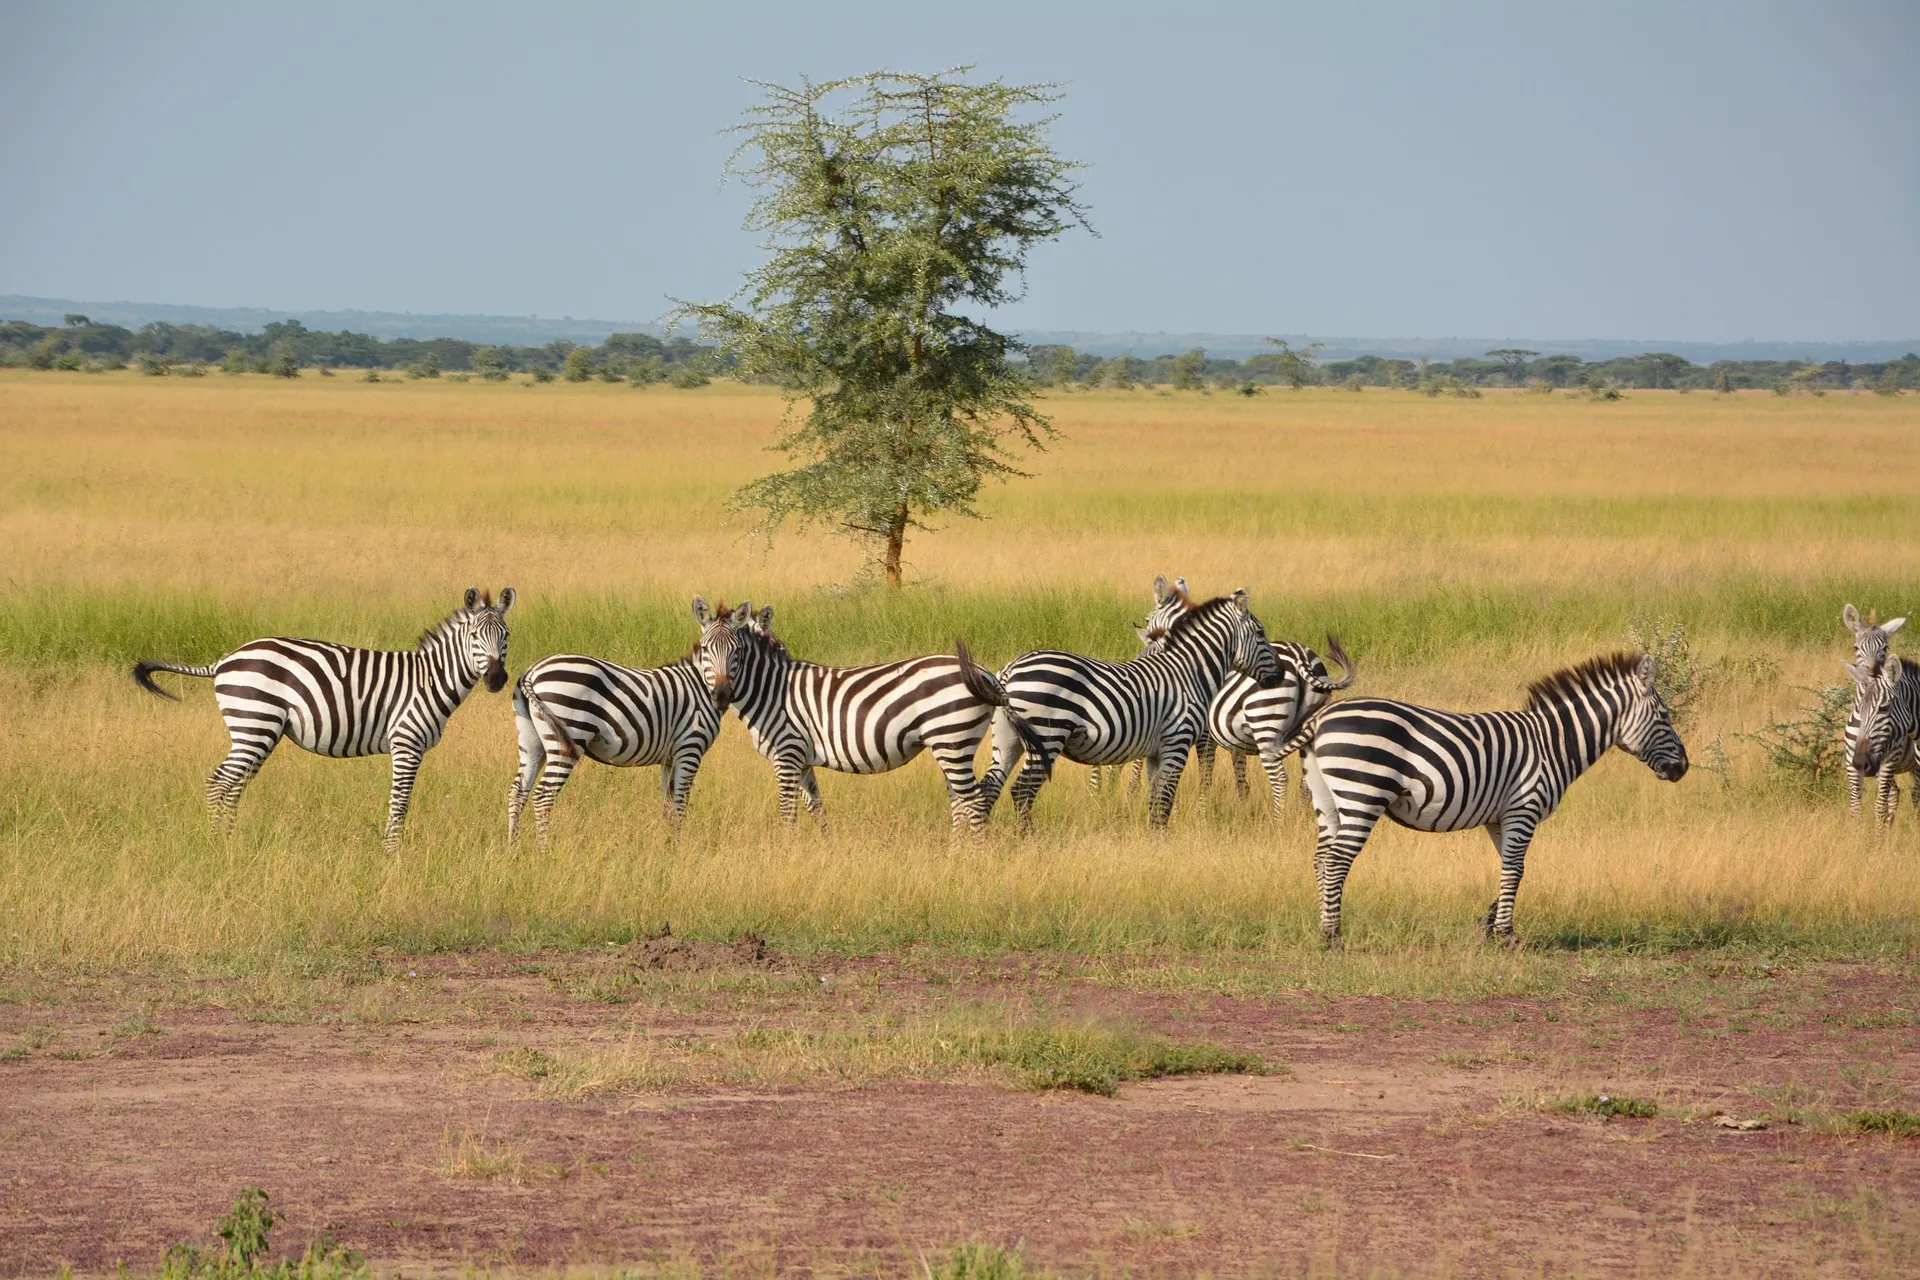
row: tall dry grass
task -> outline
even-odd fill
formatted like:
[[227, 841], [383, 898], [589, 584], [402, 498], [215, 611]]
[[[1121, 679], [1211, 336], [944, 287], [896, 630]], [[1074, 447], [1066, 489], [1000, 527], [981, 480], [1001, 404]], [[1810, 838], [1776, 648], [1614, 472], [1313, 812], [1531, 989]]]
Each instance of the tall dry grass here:
[[[1888, 837], [1846, 822], [1836, 793], [1812, 804], [1774, 786], [1739, 735], [1792, 708], [1794, 684], [1837, 680], [1842, 599], [1902, 612], [1917, 558], [1915, 400], [1639, 395], [1617, 404], [1500, 395], [1463, 403], [1401, 394], [1273, 393], [1256, 399], [1079, 392], [1048, 401], [1064, 436], [1026, 481], [993, 494], [988, 522], [960, 525], [909, 546], [922, 584], [898, 598], [853, 587], [855, 552], [818, 533], [759, 549], [725, 495], [767, 465], [779, 401], [764, 390], [203, 379], [0, 373], [0, 699], [17, 731], [0, 738], [0, 962], [82, 968], [251, 957], [326, 948], [572, 945], [660, 926], [720, 936], [750, 927], [796, 947], [1052, 948], [1101, 954], [1234, 948], [1285, 969], [1315, 966], [1306, 805], [1277, 826], [1223, 789], [1207, 804], [1186, 787], [1171, 832], [1150, 834], [1135, 803], [1085, 795], [1070, 765], [1041, 798], [1039, 840], [950, 845], [938, 776], [924, 763], [883, 778], [824, 777], [831, 830], [778, 831], [770, 775], [732, 722], [700, 777], [687, 831], [669, 839], [652, 775], [585, 766], [559, 802], [553, 852], [504, 845], [504, 797], [514, 755], [507, 701], [478, 693], [425, 764], [406, 847], [392, 859], [379, 850], [385, 760], [337, 763], [282, 750], [247, 794], [236, 840], [209, 835], [198, 796], [225, 740], [204, 684], [179, 707], [140, 695], [123, 676], [130, 656], [207, 659], [256, 634], [287, 631], [403, 646], [472, 582], [519, 586], [512, 665], [564, 648], [653, 663], [685, 649], [692, 591], [771, 600], [798, 651], [842, 661], [944, 646], [958, 631], [994, 662], [1041, 642], [1124, 655], [1154, 573], [1184, 572], [1204, 591], [1247, 582], [1273, 632], [1313, 640], [1334, 625], [1365, 664], [1361, 688], [1457, 706], [1514, 706], [1526, 679], [1624, 638], [1642, 612], [1687, 617], [1704, 652], [1744, 661], [1706, 700], [1689, 740], [1721, 739], [1735, 757], [1727, 784], [1704, 770], [1668, 787], [1625, 758], [1606, 760], [1540, 831], [1521, 896], [1520, 929], [1534, 944], [1639, 950], [1698, 944], [1886, 955], [1912, 951], [1920, 931], [1920, 850], [1907, 819]], [[1349, 891], [1350, 974], [1372, 953], [1433, 952], [1438, 972], [1512, 976], [1477, 950], [1475, 922], [1494, 892], [1496, 863], [1484, 836], [1427, 837], [1383, 829], [1362, 856]]]

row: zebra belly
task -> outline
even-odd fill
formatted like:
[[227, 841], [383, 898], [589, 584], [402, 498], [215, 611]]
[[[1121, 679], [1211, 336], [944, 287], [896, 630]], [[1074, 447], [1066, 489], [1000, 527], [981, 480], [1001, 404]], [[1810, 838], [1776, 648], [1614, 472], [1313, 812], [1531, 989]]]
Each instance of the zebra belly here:
[[389, 751], [390, 721], [385, 708], [372, 701], [350, 671], [343, 673], [313, 663], [304, 651], [248, 647], [220, 662], [215, 677], [215, 699], [232, 733], [253, 738], [284, 737], [309, 752], [336, 758], [350, 758]]

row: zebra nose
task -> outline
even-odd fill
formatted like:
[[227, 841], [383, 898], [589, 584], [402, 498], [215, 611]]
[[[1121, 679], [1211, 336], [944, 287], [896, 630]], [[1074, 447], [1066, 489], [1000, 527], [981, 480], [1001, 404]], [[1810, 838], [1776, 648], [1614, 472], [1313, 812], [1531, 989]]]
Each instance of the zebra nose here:
[[503, 664], [495, 661], [489, 665], [485, 675], [485, 682], [489, 692], [499, 692], [507, 682], [508, 674]]

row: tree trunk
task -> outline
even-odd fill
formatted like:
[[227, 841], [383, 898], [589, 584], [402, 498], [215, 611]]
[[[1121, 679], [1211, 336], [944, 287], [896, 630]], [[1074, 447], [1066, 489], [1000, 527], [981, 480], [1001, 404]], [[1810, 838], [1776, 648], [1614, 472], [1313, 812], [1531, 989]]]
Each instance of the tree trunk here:
[[889, 587], [898, 588], [902, 585], [901, 559], [908, 517], [908, 504], [903, 500], [896, 507], [888, 524], [887, 543], [884, 565], [886, 582]]

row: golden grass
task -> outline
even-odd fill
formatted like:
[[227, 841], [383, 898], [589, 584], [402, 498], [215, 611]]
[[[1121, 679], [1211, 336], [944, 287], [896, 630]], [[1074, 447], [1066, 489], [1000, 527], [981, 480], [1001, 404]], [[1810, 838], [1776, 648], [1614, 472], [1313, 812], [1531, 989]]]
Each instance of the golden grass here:
[[[1769, 658], [1779, 677], [1724, 680], [1687, 733], [1696, 747], [1719, 734], [1736, 759], [1730, 787], [1703, 770], [1670, 787], [1625, 757], [1606, 760], [1538, 835], [1520, 900], [1519, 930], [1542, 946], [1732, 944], [1895, 956], [1920, 935], [1920, 841], [1907, 812], [1889, 836], [1848, 823], [1836, 795], [1812, 806], [1778, 791], [1738, 737], [1793, 706], [1792, 684], [1833, 682], [1846, 646], [1826, 583], [1906, 581], [1920, 564], [1920, 399], [1637, 394], [1618, 404], [1497, 393], [1477, 401], [1311, 391], [1254, 398], [1075, 392], [1048, 400], [1064, 438], [985, 504], [991, 516], [909, 544], [935, 628], [949, 600], [981, 621], [999, 592], [1101, 593], [1139, 605], [1155, 572], [1186, 573], [1203, 591], [1245, 582], [1316, 640], [1321, 597], [1388, 613], [1410, 594], [1439, 604], [1501, 592], [1499, 652], [1443, 642], [1362, 657], [1364, 690], [1464, 707], [1515, 706], [1527, 678], [1626, 638], [1591, 601], [1704, 601], [1696, 632], [1711, 655]], [[938, 775], [925, 763], [879, 779], [823, 775], [831, 827], [784, 836], [774, 822], [771, 776], [732, 721], [699, 777], [687, 831], [674, 843], [658, 817], [654, 776], [585, 766], [558, 803], [554, 852], [504, 845], [504, 795], [515, 757], [508, 701], [478, 693], [425, 763], [407, 843], [394, 858], [379, 851], [386, 761], [325, 761], [284, 748], [247, 793], [233, 843], [208, 834], [199, 786], [225, 744], [204, 684], [180, 706], [147, 698], [101, 657], [0, 662], [0, 699], [15, 730], [0, 740], [0, 963], [89, 969], [332, 948], [566, 945], [659, 927], [720, 937], [751, 928], [793, 947], [1055, 948], [1111, 956], [1233, 948], [1315, 976], [1310, 817], [1303, 800], [1278, 828], [1225, 790], [1203, 804], [1188, 783], [1170, 833], [1148, 833], [1135, 804], [1085, 795], [1072, 765], [1042, 794], [1039, 840], [950, 845]], [[584, 642], [561, 626], [600, 598], [662, 613], [637, 653], [616, 610], [595, 636], [613, 658], [659, 661], [692, 638], [678, 599], [694, 591], [775, 600], [803, 620], [858, 569], [855, 550], [825, 534], [785, 537], [763, 555], [724, 500], [734, 484], [769, 466], [779, 399], [760, 387], [633, 388], [30, 374], [0, 371], [0, 527], [15, 639], [35, 625], [20, 600], [56, 613], [88, 592], [143, 598], [147, 622], [211, 599], [359, 643], [405, 644], [470, 582], [520, 587], [513, 665]], [[1476, 921], [1494, 892], [1495, 860], [1483, 835], [1429, 837], [1383, 828], [1359, 861], [1349, 892], [1350, 976], [1384, 953], [1431, 954], [1433, 974], [1511, 983], [1517, 970], [1478, 951]], [[1799, 623], [1715, 629], [1717, 592], [1799, 592]], [[845, 659], [886, 645], [822, 632], [816, 656]], [[1001, 662], [1031, 635], [1018, 613], [1000, 620]], [[1127, 615], [1116, 606], [1109, 653], [1130, 649]], [[1860, 605], [1913, 609], [1890, 590]]]

